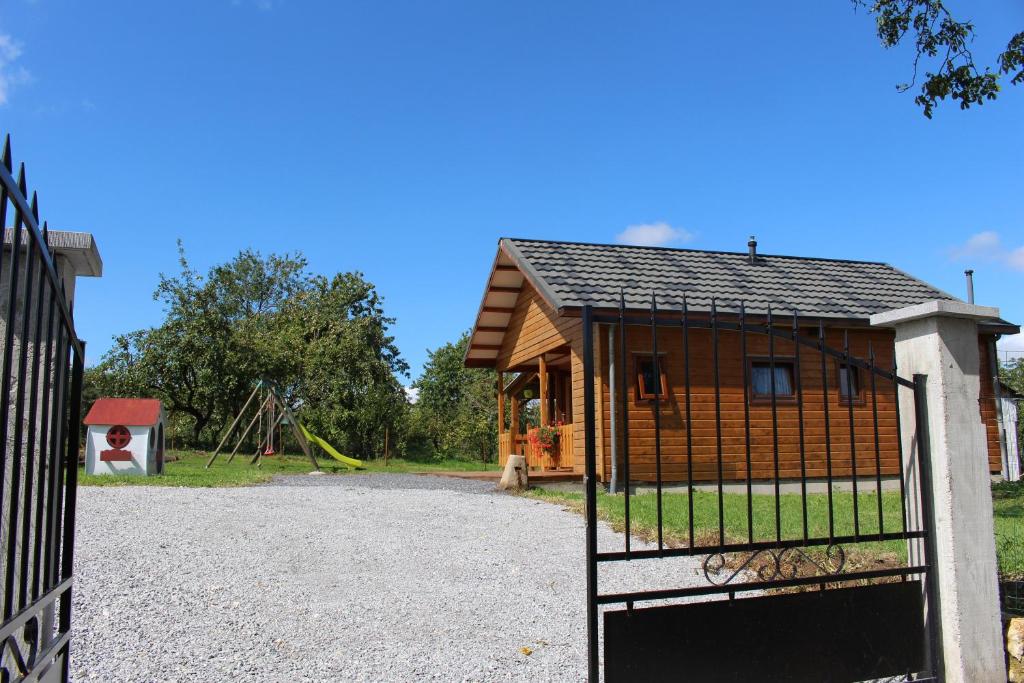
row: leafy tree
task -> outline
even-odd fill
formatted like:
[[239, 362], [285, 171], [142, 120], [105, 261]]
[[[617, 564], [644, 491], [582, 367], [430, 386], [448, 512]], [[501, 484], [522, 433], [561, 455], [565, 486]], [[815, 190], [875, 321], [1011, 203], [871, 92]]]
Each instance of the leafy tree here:
[[1000, 90], [1000, 78], [1009, 74], [1011, 85], [1024, 83], [1024, 32], [1018, 32], [1010, 38], [1004, 51], [997, 55], [995, 69], [987, 66], [980, 71], [969, 46], [976, 35], [972, 21], [957, 21], [940, 0], [852, 0], [855, 8], [863, 8], [875, 16], [877, 35], [885, 48], [894, 48], [911, 34], [915, 50], [912, 81], [896, 86], [900, 92], [907, 92], [917, 84], [922, 60], [936, 62], [935, 71], [926, 70], [915, 103], [922, 107], [924, 116], [931, 118], [938, 101], [948, 98], [959, 102], [962, 110], [974, 104], [981, 105], [987, 100], [995, 100]]
[[464, 332], [457, 342], [446, 344], [430, 352], [422, 374], [413, 385], [419, 392], [419, 398], [413, 409], [419, 427], [431, 441], [436, 452], [443, 455], [457, 457], [476, 457], [486, 462], [492, 459], [497, 450], [496, 374], [493, 370], [464, 367], [463, 361], [469, 342], [469, 334]]
[[1019, 394], [1024, 396], [1024, 358], [1018, 358], [1004, 363], [1000, 363], [999, 373], [1001, 381]]
[[405, 392], [396, 375], [408, 375], [408, 365], [401, 357], [388, 328], [395, 320], [384, 315], [381, 298], [360, 273], [337, 274], [331, 281], [321, 277], [313, 278], [311, 289], [290, 303], [285, 321], [286, 337], [303, 349], [303, 365], [291, 390], [297, 402], [303, 406], [303, 416], [329, 441], [334, 441], [354, 454], [365, 458], [381, 454], [386, 431], [396, 432], [406, 409]]
[[331, 279], [309, 275], [302, 255], [261, 255], [248, 249], [201, 276], [190, 265], [179, 242], [180, 273], [172, 278], [162, 275], [154, 297], [165, 305], [165, 320], [160, 326], [120, 335], [97, 369], [97, 380], [107, 394], [160, 397], [166, 404], [176, 431], [186, 422], [191, 428], [186, 440], [191, 446], [209, 445], [241, 408], [258, 378], [273, 381], [283, 388], [292, 407], [304, 409], [302, 417], [316, 431], [356, 455], [369, 456], [405, 410], [405, 397], [395, 375], [408, 372], [387, 329], [394, 321], [384, 315], [381, 298], [360, 273], [340, 274]]
[[250, 249], [242, 252], [227, 264], [215, 266], [205, 278], [192, 268], [179, 241], [180, 273], [172, 278], [162, 274], [153, 298], [164, 303], [166, 319], [160, 327], [135, 331], [117, 337], [101, 366], [113, 393], [129, 396], [150, 395], [162, 397], [170, 412], [187, 414], [191, 419], [193, 445], [200, 444], [208, 427], [215, 433], [227, 417], [239, 411], [256, 378], [284, 379], [291, 366], [286, 350], [266, 338], [276, 336], [273, 318], [285, 302], [308, 285], [304, 272], [306, 261], [302, 256], [273, 255], [265, 259]]

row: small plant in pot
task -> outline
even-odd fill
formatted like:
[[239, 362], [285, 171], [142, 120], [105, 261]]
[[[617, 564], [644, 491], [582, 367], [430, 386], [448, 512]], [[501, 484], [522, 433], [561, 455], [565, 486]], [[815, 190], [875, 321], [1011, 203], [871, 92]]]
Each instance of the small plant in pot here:
[[553, 461], [557, 460], [558, 452], [557, 448], [560, 433], [559, 428], [562, 425], [560, 423], [553, 425], [542, 425], [533, 430], [529, 434], [529, 440], [531, 444], [535, 449], [539, 449], [549, 456]]

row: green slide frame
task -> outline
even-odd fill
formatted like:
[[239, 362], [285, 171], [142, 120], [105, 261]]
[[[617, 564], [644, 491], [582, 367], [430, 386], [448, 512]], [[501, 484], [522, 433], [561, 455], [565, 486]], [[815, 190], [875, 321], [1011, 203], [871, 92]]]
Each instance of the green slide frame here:
[[324, 440], [308, 431], [301, 423], [297, 423], [300, 429], [307, 440], [317, 445], [325, 452], [338, 461], [352, 468], [364, 468], [364, 463], [360, 460], [346, 456], [340, 453], [327, 442]]

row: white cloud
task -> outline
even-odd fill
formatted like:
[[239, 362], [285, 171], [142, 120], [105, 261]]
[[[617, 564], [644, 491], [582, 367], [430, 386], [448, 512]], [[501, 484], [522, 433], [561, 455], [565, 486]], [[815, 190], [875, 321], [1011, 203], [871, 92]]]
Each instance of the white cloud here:
[[0, 34], [0, 105], [7, 104], [10, 92], [13, 87], [26, 82], [30, 80], [30, 75], [26, 68], [13, 64], [22, 54], [21, 46], [14, 41], [9, 34]]
[[404, 387], [405, 394], [407, 399], [410, 403], [414, 404], [418, 401], [419, 393], [419, 389], [415, 387]]
[[1018, 271], [1024, 271], [1024, 245], [1014, 247], [1005, 245], [997, 231], [984, 231], [973, 235], [963, 244], [950, 249], [950, 256], [955, 260], [962, 261], [985, 262], [997, 263]]
[[681, 228], [675, 228], [665, 222], [657, 222], [653, 223], [631, 225], [616, 236], [616, 241], [621, 244], [640, 246], [662, 246], [672, 243], [683, 243], [691, 241], [694, 237], [693, 233]]

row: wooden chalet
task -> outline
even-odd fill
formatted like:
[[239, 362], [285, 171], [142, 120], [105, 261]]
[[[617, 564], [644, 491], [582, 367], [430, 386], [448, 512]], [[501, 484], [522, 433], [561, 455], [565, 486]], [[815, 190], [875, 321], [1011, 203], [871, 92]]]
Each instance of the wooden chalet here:
[[[709, 316], [713, 299], [719, 316], [736, 318], [741, 301], [748, 319], [757, 318], [796, 328], [800, 337], [817, 338], [821, 329], [828, 347], [848, 348], [851, 358], [872, 358], [876, 367], [891, 368], [894, 361], [894, 332], [868, 325], [870, 315], [936, 299], [956, 298], [885, 263], [764, 255], [750, 242], [748, 252], [723, 252], [502, 238], [499, 243], [465, 357], [465, 365], [498, 370], [499, 459], [503, 465], [511, 453], [525, 454], [531, 470], [584, 472], [582, 307], [589, 305], [606, 314], [625, 310], [632, 316], [651, 316], [651, 294], [657, 296], [657, 360], [655, 364], [650, 330], [627, 326], [623, 355], [617, 325], [594, 326], [598, 476], [608, 482], [613, 449], [621, 464], [624, 424], [628, 423], [630, 477], [635, 483], [654, 480], [654, 410], [658, 406], [663, 480], [684, 481], [692, 469], [694, 479], [709, 481], [718, 477], [716, 451], [721, 438], [725, 479], [737, 481], [747, 477], [745, 444], [751, 443], [751, 479], [772, 478], [772, 452], [777, 449], [781, 477], [800, 477], [801, 457], [808, 477], [824, 477], [827, 445], [833, 476], [874, 475], [894, 476], [899, 473], [898, 431], [893, 384], [870, 392], [868, 373], [834, 359], [794, 364], [794, 343], [782, 341], [768, 349], [768, 335], [751, 337], [743, 354], [738, 333], [720, 333], [715, 367], [710, 330], [689, 331], [688, 376], [684, 375], [683, 336], [679, 322], [684, 301], [690, 316]], [[1019, 333], [1019, 326], [996, 318], [979, 325], [981, 416], [987, 431], [989, 469], [998, 475], [1002, 458], [996, 416], [994, 348], [998, 335]], [[530, 400], [539, 400], [539, 422], [558, 428], [557, 445], [549, 451], [534, 447], [529, 436], [538, 426], [526, 424], [522, 406]], [[772, 415], [765, 386], [774, 373], [776, 413]], [[612, 449], [612, 404], [618, 429]], [[878, 419], [878, 443], [869, 427]], [[683, 403], [692, 411], [687, 421]]]

